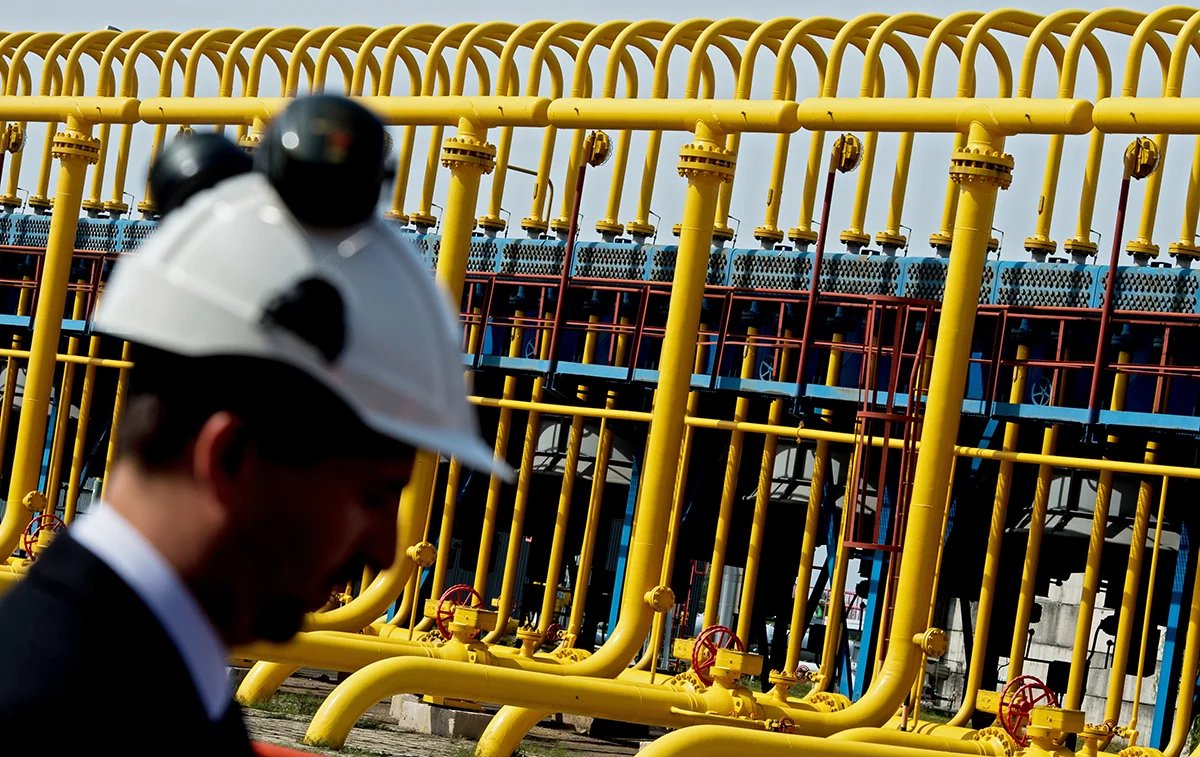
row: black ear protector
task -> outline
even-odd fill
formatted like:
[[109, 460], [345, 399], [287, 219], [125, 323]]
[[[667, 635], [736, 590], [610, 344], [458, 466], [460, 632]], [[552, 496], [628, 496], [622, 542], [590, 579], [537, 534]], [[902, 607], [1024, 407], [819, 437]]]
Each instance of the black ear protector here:
[[180, 135], [162, 151], [151, 167], [149, 175], [150, 188], [162, 218], [184, 204], [191, 196], [233, 176], [250, 172], [253, 168], [253, 161], [247, 153], [224, 136], [213, 133], [195, 133]]

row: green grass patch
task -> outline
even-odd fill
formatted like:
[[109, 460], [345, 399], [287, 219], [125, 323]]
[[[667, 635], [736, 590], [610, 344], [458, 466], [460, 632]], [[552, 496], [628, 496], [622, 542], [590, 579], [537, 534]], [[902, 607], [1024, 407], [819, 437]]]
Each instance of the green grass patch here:
[[575, 753], [561, 746], [555, 745], [527, 744], [523, 744], [516, 753], [519, 757], [574, 757]]
[[271, 713], [287, 715], [310, 716], [315, 714], [323, 701], [321, 697], [309, 694], [286, 692], [278, 692], [270, 699], [263, 702], [247, 705], [252, 709]]

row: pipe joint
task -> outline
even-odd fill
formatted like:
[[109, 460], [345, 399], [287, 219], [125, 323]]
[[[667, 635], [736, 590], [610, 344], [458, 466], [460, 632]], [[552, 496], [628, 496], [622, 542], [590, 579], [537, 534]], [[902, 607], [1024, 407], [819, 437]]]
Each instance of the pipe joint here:
[[675, 605], [675, 596], [673, 591], [669, 586], [659, 585], [652, 588], [645, 593], [644, 598], [645, 602], [654, 612], [659, 613], [665, 612]]
[[959, 184], [974, 183], [991, 184], [1006, 190], [1011, 184], [1014, 162], [1012, 156], [1002, 152], [980, 147], [969, 147], [954, 152], [951, 162], [950, 176], [953, 181]]
[[703, 179], [724, 183], [732, 181], [737, 158], [734, 152], [713, 144], [707, 144], [703, 141], [696, 141], [681, 148], [678, 169], [679, 175], [690, 180]]
[[945, 655], [948, 649], [948, 634], [941, 628], [931, 628], [923, 633], [914, 635], [913, 641], [928, 658], [938, 659]]
[[485, 174], [491, 173], [495, 166], [496, 147], [482, 140], [466, 135], [458, 135], [446, 139], [442, 144], [441, 162], [443, 166], [452, 170], [474, 168]]
[[48, 503], [47, 497], [40, 491], [35, 490], [27, 493], [22, 499], [22, 504], [26, 510], [33, 513], [37, 513], [45, 511]]
[[62, 132], [57, 132], [53, 140], [51, 151], [53, 157], [63, 161], [70, 160], [82, 161], [89, 165], [97, 163], [99, 158], [101, 143], [99, 139], [75, 130], [69, 130]]
[[406, 548], [406, 554], [418, 567], [425, 568], [433, 565], [436, 560], [437, 551], [433, 544], [427, 541], [423, 541]]

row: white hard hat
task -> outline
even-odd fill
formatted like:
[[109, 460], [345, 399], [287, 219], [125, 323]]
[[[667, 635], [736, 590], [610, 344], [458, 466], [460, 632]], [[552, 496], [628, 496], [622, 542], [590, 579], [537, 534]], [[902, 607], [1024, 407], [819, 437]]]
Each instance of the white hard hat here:
[[[255, 171], [232, 177], [196, 194], [162, 220], [160, 227], [137, 251], [119, 259], [94, 317], [97, 330], [183, 356], [248, 356], [277, 361], [304, 371], [343, 399], [370, 429], [415, 447], [452, 456], [464, 465], [512, 479], [512, 471], [480, 437], [475, 414], [467, 401], [459, 331], [449, 301], [411, 245], [375, 215], [361, 223], [340, 227], [313, 227], [299, 223], [266, 176]], [[314, 282], [334, 295], [329, 313], [306, 313], [303, 317], [335, 320], [336, 345], [331, 351], [300, 336], [272, 316], [272, 308], [291, 293]]]

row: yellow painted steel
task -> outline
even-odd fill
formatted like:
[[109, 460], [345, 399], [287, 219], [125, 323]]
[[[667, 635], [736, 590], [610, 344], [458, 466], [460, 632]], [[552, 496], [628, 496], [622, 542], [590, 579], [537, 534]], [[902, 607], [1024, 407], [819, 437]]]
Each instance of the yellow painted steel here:
[[[483, 227], [498, 232], [510, 154], [541, 130], [530, 222], [534, 230], [567, 228], [571, 194], [564, 191], [558, 218], [546, 196], [552, 174], [572, 186], [586, 130], [616, 128], [616, 155], [599, 232], [647, 238], [663, 131], [692, 132], [678, 169], [689, 183], [661, 350], [654, 354], [659, 383], [651, 411], [617, 401], [616, 389], [597, 407], [581, 391], [548, 403], [538, 376], [529, 400], [516, 400], [517, 373], [507, 372], [500, 395], [472, 398], [496, 420], [496, 450], [504, 454], [513, 410], [529, 413], [495, 630], [471, 647], [456, 639], [439, 646], [412, 640], [422, 577], [408, 548], [432, 534], [431, 498], [445, 496], [433, 586], [444, 589], [461, 472], [453, 460], [440, 493], [437, 457], [422, 452], [398, 519], [397, 559], [348, 604], [311, 615], [293, 643], [236, 649], [234, 657], [260, 660], [238, 691], [243, 702], [269, 696], [298, 665], [356, 671], [321, 708], [308, 738], [336, 744], [362, 704], [402, 690], [505, 705], [481, 740], [478, 754], [510, 754], [530, 725], [553, 708], [685, 729], [649, 748], [651, 753], [690, 748], [704, 753], [797, 751], [848, 754], [1000, 753], [1001, 745], [977, 732], [939, 731], [919, 722], [920, 697], [955, 458], [999, 462], [970, 671], [956, 724], [975, 711], [998, 575], [1000, 546], [1015, 465], [1038, 465], [1007, 677], [1022, 673], [1054, 469], [1098, 471], [1099, 485], [1066, 703], [1079, 706], [1113, 476], [1141, 478], [1104, 715], [1120, 715], [1155, 479], [1163, 479], [1150, 574], [1155, 576], [1169, 478], [1196, 480], [1200, 472], [1149, 446], [1140, 461], [1058, 455], [1059, 424], [1046, 427], [1038, 454], [1017, 448], [1017, 422], [1007, 423], [1001, 449], [974, 448], [956, 439], [983, 260], [989, 242], [997, 188], [1008, 184], [1012, 161], [1001, 154], [1006, 136], [1046, 134], [1050, 143], [1030, 249], [1052, 250], [1051, 221], [1068, 135], [1089, 135], [1075, 233], [1063, 247], [1087, 255], [1106, 133], [1152, 133], [1163, 151], [1171, 134], [1200, 134], [1200, 100], [1181, 97], [1185, 61], [1200, 20], [1191, 8], [1165, 7], [1157, 11], [959, 12], [942, 19], [908, 13], [808, 19], [566, 22], [350, 27], [0, 34], [0, 126], [47, 127], [46, 149], [12, 154], [3, 205], [15, 208], [22, 159], [39, 168], [29, 205], [41, 214], [53, 208], [29, 350], [15, 338], [7, 351], [0, 443], [8, 432], [19, 367], [29, 361], [1, 541], [12, 551], [33, 508], [54, 512], [65, 461], [76, 365], [85, 365], [64, 513], [74, 519], [87, 450], [88, 418], [107, 399], [97, 396], [97, 368], [118, 370], [107, 460], [112, 458], [131, 362], [112, 358], [103, 339], [60, 338], [78, 211], [115, 217], [127, 211], [125, 187], [136, 124], [148, 124], [152, 156], [168, 138], [168, 129], [234, 128], [248, 150], [288, 98], [307, 92], [344, 89], [401, 130], [391, 218], [428, 231], [440, 173], [448, 169], [438, 251], [438, 277], [454, 300], [465, 287], [482, 175], [495, 171]], [[831, 415], [811, 426], [786, 419], [786, 400], [773, 395], [765, 422], [751, 421], [752, 394], [740, 394], [731, 417], [703, 417], [696, 344], [712, 240], [731, 238], [732, 183], [743, 132], [769, 134], [775, 148], [762, 224], [754, 234], [768, 248], [784, 239], [778, 226], [792, 132], [813, 131], [794, 242], [816, 241], [812, 220], [824, 131], [864, 132], [867, 156], [843, 241], [862, 243], [880, 131], [900, 134], [886, 225], [875, 241], [897, 249], [916, 135], [953, 133], [952, 185], [937, 243], [950, 255], [898, 582], [884, 596], [896, 608], [879, 672], [859, 702], [788, 698], [799, 656], [824, 479], [838, 447], [866, 442]], [[773, 675], [774, 690], [760, 695], [723, 681], [705, 689], [653, 677], [664, 634], [692, 439], [702, 429], [730, 435], [706, 608], [718, 607], [744, 434], [766, 437], [737, 622], [740, 636], [750, 635], [777, 440], [815, 441], [814, 469], [791, 612], [785, 669]], [[537, 629], [544, 635], [555, 611], [586, 420], [600, 420], [591, 492], [564, 647], [590, 647], [579, 643], [613, 442], [648, 442], [616, 626], [596, 654], [556, 658], [501, 646], [511, 610], [541, 415], [569, 418], [566, 467], [559, 491]], [[851, 550], [845, 519], [838, 542], [819, 692], [830, 688]], [[1170, 754], [1183, 749], [1200, 644], [1194, 600], [1188, 627]], [[659, 337], [615, 310], [609, 366], [622, 366]], [[496, 480], [489, 485], [475, 584], [485, 585], [504, 492]], [[633, 222], [617, 223], [636, 131], [649, 134]], [[1200, 193], [1199, 141], [1174, 254], [1193, 255]], [[1162, 172], [1149, 181], [1133, 253], [1152, 256]], [[49, 390], [57, 380], [61, 405], [49, 447], [48, 504], [32, 497], [45, 447]], [[405, 208], [417, 127], [433, 132], [419, 200]], [[908, 97], [885, 97], [881, 52], [887, 47], [906, 68]], [[939, 52], [958, 57], [957, 97], [932, 97]], [[1138, 96], [1138, 69], [1148, 48], [1164, 73], [1163, 97]], [[976, 56], [981, 46], [995, 61], [998, 98], [976, 97]], [[1130, 40], [1120, 97], [1112, 97], [1111, 46], [1102, 34]], [[851, 46], [863, 53], [858, 97], [838, 96]], [[1075, 97], [1075, 82], [1085, 50], [1096, 67], [1095, 102]], [[1042, 52], [1058, 66], [1054, 98], [1033, 85]], [[763, 47], [775, 56], [769, 99], [752, 86]], [[520, 357], [521, 336], [548, 323], [517, 314], [509, 357]], [[1009, 402], [1022, 402], [1028, 347], [1019, 348]], [[585, 334], [585, 363], [610, 325], [593, 315]], [[999, 35], [1013, 35], [1024, 48], [1017, 78]], [[196, 97], [201, 68], [217, 76], [219, 97]], [[650, 634], [649, 675], [626, 671]], [[845, 349], [822, 342], [830, 384]], [[646, 97], [640, 93], [635, 55], [654, 69]], [[787, 381], [789, 349], [775, 342], [777, 381]], [[556, 134], [570, 129], [568, 160], [555, 166]], [[1061, 750], [1050, 737], [1036, 734], [1028, 754]], [[685, 85], [673, 94], [666, 87], [684, 55]], [[591, 81], [596, 50], [605, 50], [603, 83]], [[1118, 373], [1112, 407], [1118, 410], [1130, 373]], [[397, 65], [409, 80], [409, 96], [393, 94]], [[755, 348], [746, 348], [740, 377], [752, 379]], [[803, 79], [792, 57], [797, 51], [816, 65]], [[35, 292], [25, 286], [16, 313], [27, 316]], [[468, 340], [472, 354], [481, 348], [483, 328], [475, 325]], [[403, 592], [392, 626], [378, 618]], [[16, 580], [24, 566], [10, 559], [2, 581]], [[906, 697], [903, 717], [919, 734], [893, 730]], [[787, 718], [803, 736], [772, 734]], [[1122, 737], [1137, 741], [1137, 707]], [[59, 158], [57, 191], [48, 193], [54, 158]], [[775, 337], [750, 331], [749, 341], [769, 346]], [[518, 79], [515, 60], [531, 59], [525, 80]], [[158, 87], [138, 82], [149, 62]], [[156, 210], [149, 194], [138, 207], [149, 219]], [[468, 73], [478, 79], [479, 95], [466, 95]], [[900, 447], [901, 439], [870, 439], [869, 444]], [[867, 476], [852, 456], [848, 476]], [[1175, 380], [1169, 371], [1157, 380], [1161, 392]], [[925, 39], [919, 62], [908, 44]], [[113, 198], [99, 197], [111, 173]], [[86, 193], [86, 168], [97, 165]]]
[[[1005, 528], [1014, 466], [1011, 461], [1001, 461], [998, 471], [978, 605], [975, 616], [973, 645], [969, 658], [971, 662], [967, 679], [964, 698], [957, 713], [947, 723], [953, 726], [963, 726], [973, 714], [985, 667], [987, 642], [992, 619], [992, 611], [999, 574], [1000, 557]], [[1029, 356], [1029, 346], [1022, 342], [1017, 348], [1009, 399], [1009, 403], [1020, 404], [1024, 398], [1027, 370], [1025, 363]], [[1019, 433], [1019, 424], [1009, 421], [1005, 426], [1002, 447], [1004, 451], [1016, 450]]]

